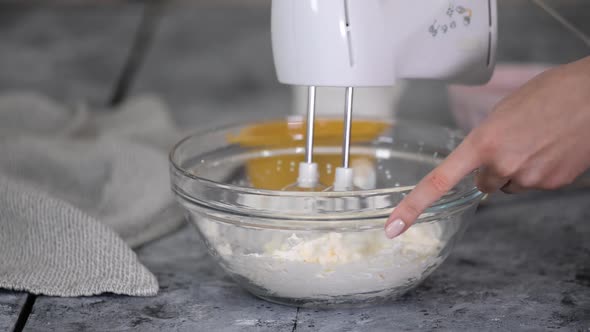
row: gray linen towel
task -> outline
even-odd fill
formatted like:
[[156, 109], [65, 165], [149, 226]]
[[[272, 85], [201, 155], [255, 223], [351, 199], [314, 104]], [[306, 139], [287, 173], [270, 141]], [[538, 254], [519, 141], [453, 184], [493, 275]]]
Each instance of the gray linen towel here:
[[115, 111], [87, 112], [83, 106], [66, 107], [43, 96], [32, 93], [11, 93], [0, 96], [0, 288], [23, 290], [38, 294], [61, 296], [77, 296], [98, 294], [106, 292], [133, 295], [155, 295], [158, 289], [156, 278], [139, 261], [130, 247], [137, 246], [163, 235], [182, 224], [182, 215], [174, 204], [170, 193], [167, 166], [167, 148], [180, 137], [162, 104], [157, 98], [147, 96], [134, 99]]

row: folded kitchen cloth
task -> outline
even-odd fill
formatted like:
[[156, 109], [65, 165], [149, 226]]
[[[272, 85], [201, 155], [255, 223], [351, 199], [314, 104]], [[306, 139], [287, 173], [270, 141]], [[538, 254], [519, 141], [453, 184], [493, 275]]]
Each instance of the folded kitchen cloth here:
[[0, 288], [29, 291], [33, 293], [57, 296], [75, 296], [92, 295], [107, 292], [139, 296], [156, 294], [158, 289], [157, 279], [139, 262], [132, 248], [163, 235], [183, 224], [182, 214], [174, 204], [170, 193], [167, 160], [167, 150], [180, 136], [162, 103], [156, 97], [146, 96], [133, 99], [118, 109], [88, 112], [83, 105], [62, 105], [44, 96], [32, 93], [7, 93], [0, 96]]

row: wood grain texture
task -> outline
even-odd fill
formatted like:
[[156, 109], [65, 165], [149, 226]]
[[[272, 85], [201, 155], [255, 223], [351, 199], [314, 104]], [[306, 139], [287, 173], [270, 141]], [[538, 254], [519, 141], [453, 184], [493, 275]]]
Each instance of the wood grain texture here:
[[0, 52], [0, 93], [6, 93], [13, 90], [31, 90], [46, 94], [62, 101], [82, 100], [103, 105], [107, 102], [130, 49], [142, 12], [143, 4], [128, 4], [123, 6], [67, 7], [0, 6], [0, 38], [2, 45]]
[[26, 293], [19, 292], [15, 292], [4, 290], [0, 290], [0, 331], [7, 331], [11, 330], [14, 326], [16, 322], [20, 312], [25, 302], [27, 295]]
[[215, 265], [206, 252], [193, 227], [187, 227], [169, 237], [147, 246], [139, 251], [139, 258], [158, 278], [160, 285], [160, 293], [156, 297], [140, 298], [117, 296], [100, 296], [88, 298], [59, 298], [43, 297], [38, 299], [27, 325], [27, 331], [125, 331], [129, 330], [148, 331], [291, 331], [296, 312], [295, 308], [271, 304], [257, 299], [243, 291]]
[[27, 325], [29, 331], [61, 331], [98, 330], [121, 331], [136, 329], [144, 331], [174, 330], [181, 331], [291, 331], [296, 324], [296, 331], [440, 330], [445, 331], [467, 330], [496, 331], [537, 331], [551, 329], [584, 330], [590, 326], [590, 244], [585, 239], [590, 232], [590, 191], [579, 190], [553, 195], [536, 196], [533, 201], [524, 196], [514, 196], [496, 205], [492, 204], [477, 214], [471, 226], [448, 260], [419, 287], [390, 304], [363, 309], [329, 310], [297, 309], [267, 303], [243, 292], [208, 257], [193, 228], [186, 228], [172, 236], [140, 250], [140, 259], [158, 276], [162, 289], [158, 296], [151, 298], [136, 298], [113, 296], [73, 299], [39, 298]]

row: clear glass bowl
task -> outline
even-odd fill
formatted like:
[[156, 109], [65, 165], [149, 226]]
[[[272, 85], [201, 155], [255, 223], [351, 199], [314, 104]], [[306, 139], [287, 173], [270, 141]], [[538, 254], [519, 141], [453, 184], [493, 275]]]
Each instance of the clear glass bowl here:
[[[200, 133], [186, 138], [176, 145], [170, 155], [172, 188], [178, 200], [186, 209], [191, 222], [196, 226], [212, 256], [241, 286], [260, 298], [282, 304], [311, 307], [352, 306], [368, 306], [391, 299], [414, 287], [442, 263], [460, 236], [483, 194], [475, 188], [473, 174], [467, 177], [449, 193], [427, 210], [413, 227], [397, 239], [387, 240], [382, 228], [390, 212], [421, 178], [454, 149], [463, 137], [460, 133], [444, 128], [409, 123], [356, 120], [353, 125], [352, 164], [355, 169], [355, 190], [344, 192], [309, 192], [280, 190], [296, 180], [298, 163], [303, 160], [305, 122], [297, 117], [263, 123], [246, 123]], [[316, 126], [316, 141], [314, 156], [319, 165], [322, 182], [328, 186], [340, 161], [342, 126], [339, 120], [323, 119]]]

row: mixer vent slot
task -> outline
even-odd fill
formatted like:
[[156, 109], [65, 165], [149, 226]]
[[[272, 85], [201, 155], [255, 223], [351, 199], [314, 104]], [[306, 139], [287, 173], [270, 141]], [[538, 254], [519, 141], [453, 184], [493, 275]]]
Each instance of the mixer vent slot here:
[[351, 29], [350, 25], [349, 4], [349, 0], [343, 0], [344, 8], [345, 20], [345, 24], [347, 43], [349, 62], [349, 63], [352, 68], [354, 65], [354, 61], [352, 43]]
[[488, 6], [489, 26], [492, 27], [492, 8], [491, 1], [493, 0], [488, 0]]

